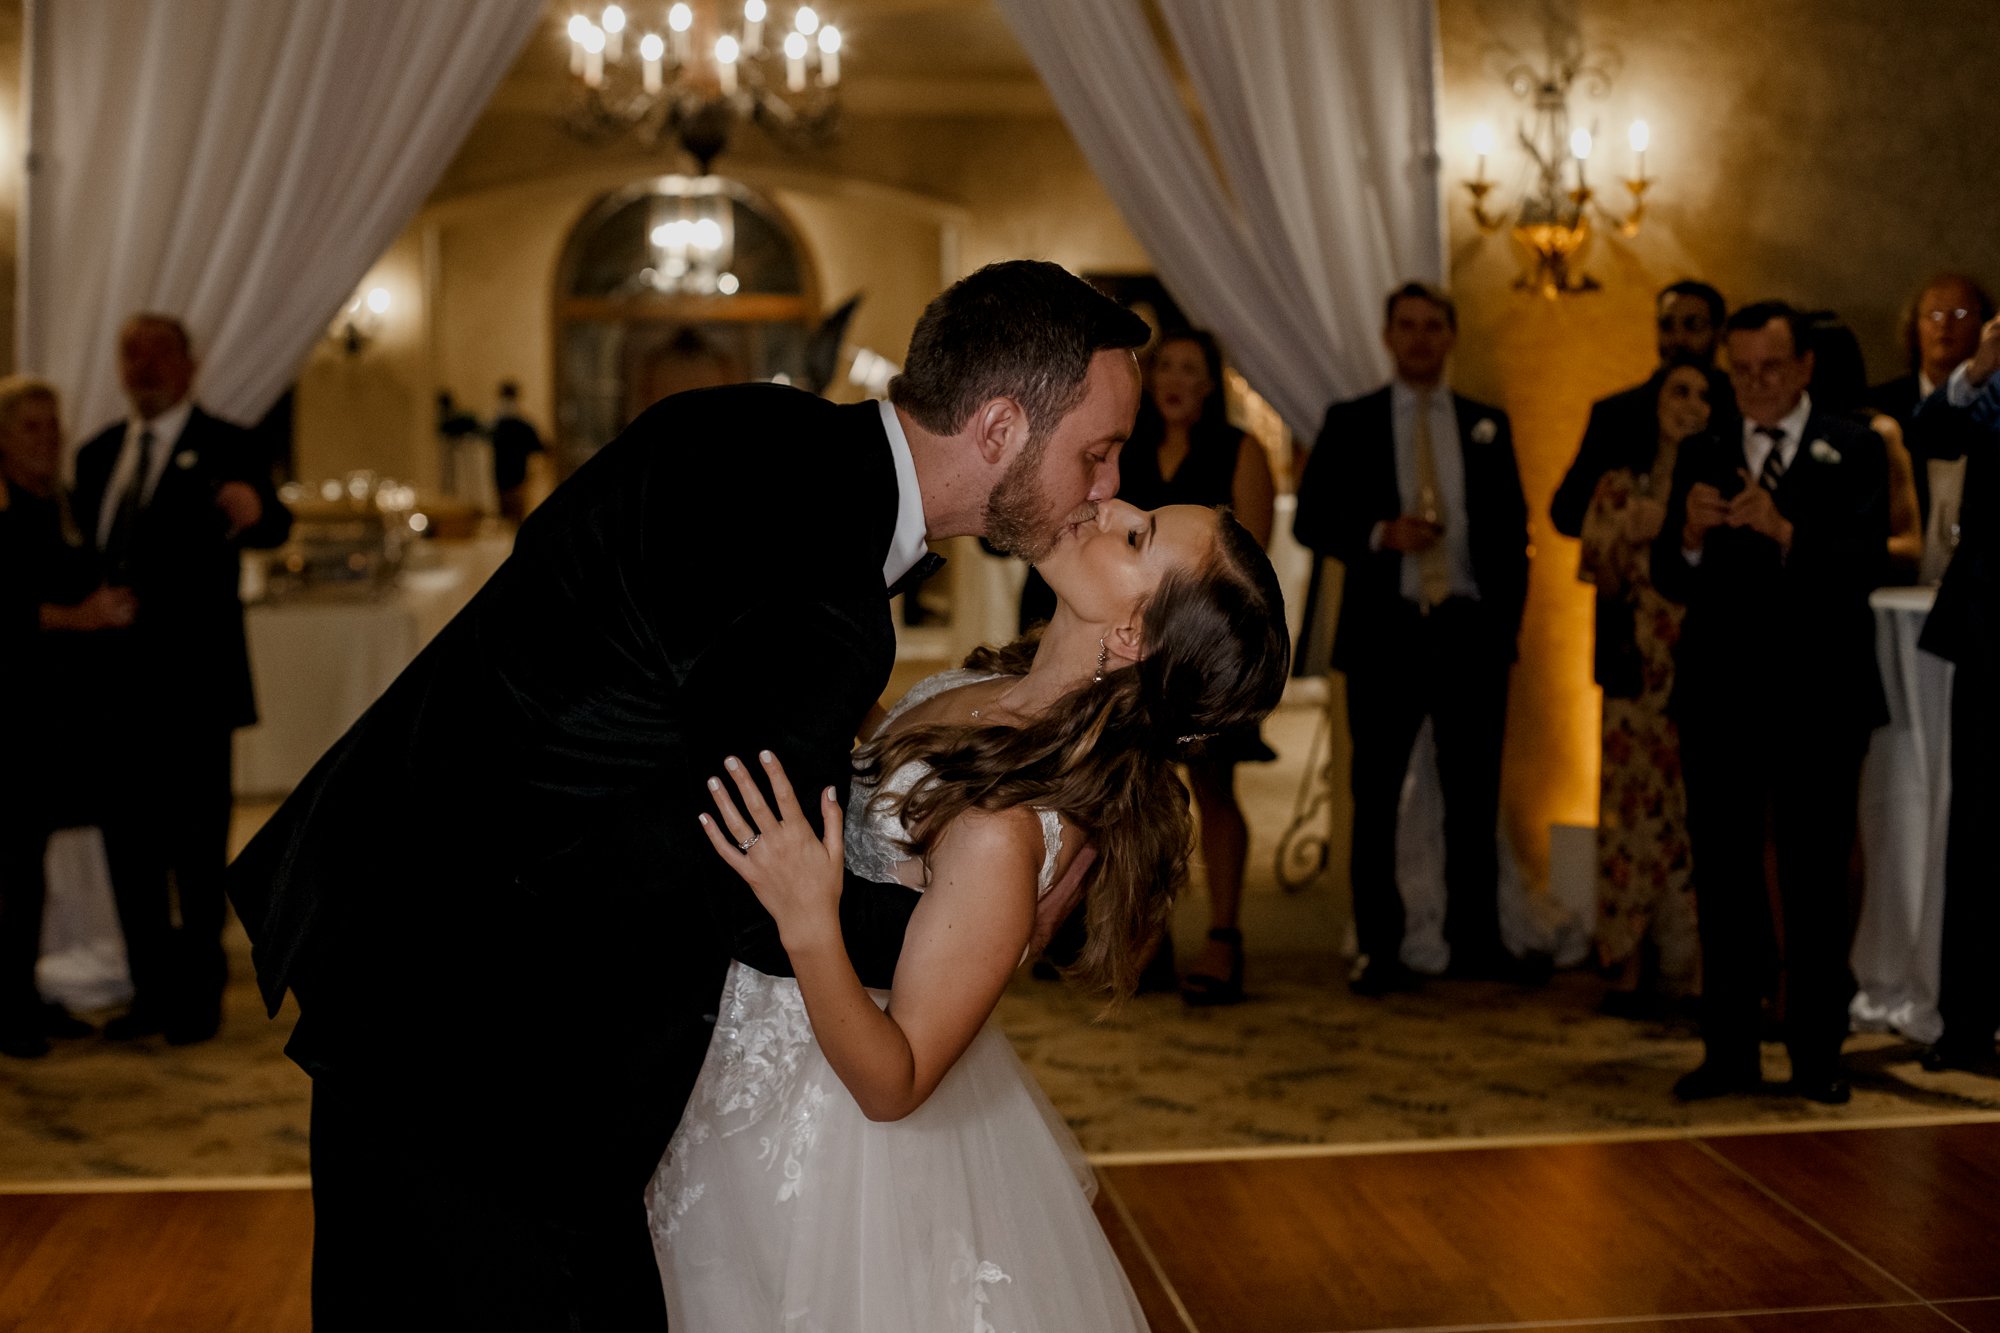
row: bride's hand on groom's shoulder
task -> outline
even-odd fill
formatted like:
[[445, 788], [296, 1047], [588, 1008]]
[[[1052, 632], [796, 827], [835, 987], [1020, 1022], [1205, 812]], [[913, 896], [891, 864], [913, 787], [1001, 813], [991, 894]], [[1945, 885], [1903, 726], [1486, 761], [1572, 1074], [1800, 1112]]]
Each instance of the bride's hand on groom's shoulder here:
[[839, 905], [842, 891], [844, 846], [841, 811], [831, 787], [819, 794], [825, 836], [814, 833], [777, 758], [767, 750], [758, 756], [774, 798], [768, 804], [746, 765], [732, 757], [724, 762], [736, 796], [716, 777], [707, 781], [721, 821], [702, 814], [700, 824], [717, 853], [745, 881], [775, 921], [787, 952], [823, 943], [840, 947]]

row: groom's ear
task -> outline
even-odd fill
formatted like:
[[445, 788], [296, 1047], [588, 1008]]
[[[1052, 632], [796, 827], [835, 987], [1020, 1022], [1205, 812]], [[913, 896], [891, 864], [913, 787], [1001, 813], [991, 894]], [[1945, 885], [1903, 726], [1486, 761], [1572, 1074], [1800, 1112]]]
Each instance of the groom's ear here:
[[989, 399], [976, 410], [973, 420], [974, 443], [983, 462], [990, 466], [1004, 466], [1025, 445], [1029, 435], [1026, 413], [1014, 399], [1005, 396]]

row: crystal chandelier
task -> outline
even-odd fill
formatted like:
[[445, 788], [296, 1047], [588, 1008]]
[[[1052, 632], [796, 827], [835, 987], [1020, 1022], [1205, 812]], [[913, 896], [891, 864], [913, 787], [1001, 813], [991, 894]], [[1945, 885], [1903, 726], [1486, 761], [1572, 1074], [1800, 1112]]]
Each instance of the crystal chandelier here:
[[725, 0], [649, 6], [643, 16], [613, 3], [597, 14], [575, 13], [567, 23], [574, 96], [564, 122], [578, 136], [597, 142], [633, 131], [650, 145], [671, 134], [707, 173], [740, 120], [752, 120], [787, 148], [811, 147], [829, 141], [838, 119], [842, 40], [838, 28], [822, 22], [812, 6], [799, 5], [788, 28], [775, 23], [767, 0], [744, 0], [740, 7]]

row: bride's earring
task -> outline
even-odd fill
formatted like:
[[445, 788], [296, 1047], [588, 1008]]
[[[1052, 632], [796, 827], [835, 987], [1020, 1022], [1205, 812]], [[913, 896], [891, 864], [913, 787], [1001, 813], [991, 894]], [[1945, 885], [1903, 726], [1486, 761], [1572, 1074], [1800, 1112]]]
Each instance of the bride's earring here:
[[1096, 669], [1093, 678], [1095, 682], [1101, 682], [1103, 678], [1103, 671], [1108, 658], [1108, 652], [1104, 638], [1100, 638], [1099, 652], [1096, 661]]

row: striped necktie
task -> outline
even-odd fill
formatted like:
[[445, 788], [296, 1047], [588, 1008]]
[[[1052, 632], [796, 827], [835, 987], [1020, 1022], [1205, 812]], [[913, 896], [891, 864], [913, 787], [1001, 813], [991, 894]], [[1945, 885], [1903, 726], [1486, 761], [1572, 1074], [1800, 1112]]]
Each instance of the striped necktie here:
[[1782, 427], [1757, 425], [1754, 429], [1769, 439], [1770, 446], [1759, 474], [1759, 484], [1768, 491], [1775, 493], [1787, 468], [1781, 449], [1788, 432]]

